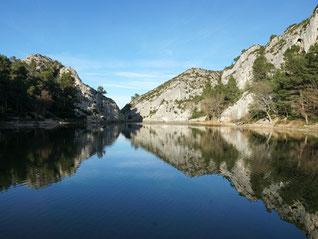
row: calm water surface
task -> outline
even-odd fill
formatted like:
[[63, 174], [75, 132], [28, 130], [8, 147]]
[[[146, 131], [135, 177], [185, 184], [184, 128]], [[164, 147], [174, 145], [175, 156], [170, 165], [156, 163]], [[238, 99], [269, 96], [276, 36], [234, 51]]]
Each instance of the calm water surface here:
[[118, 125], [90, 128], [63, 128], [51, 130], [0, 130], [0, 238], [196, 238], [318, 238], [318, 139], [309, 135], [246, 131], [229, 128], [220, 128], [168, 125], [148, 125]]

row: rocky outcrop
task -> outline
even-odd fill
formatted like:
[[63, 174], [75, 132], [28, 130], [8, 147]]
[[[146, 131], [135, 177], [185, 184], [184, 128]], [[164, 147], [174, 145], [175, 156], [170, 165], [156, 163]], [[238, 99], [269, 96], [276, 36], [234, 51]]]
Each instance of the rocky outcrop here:
[[[128, 108], [126, 107], [124, 113], [126, 118], [148, 121], [188, 121], [191, 117], [192, 113], [195, 108], [200, 108], [199, 99], [206, 82], [210, 80], [212, 87], [217, 84], [219, 79], [225, 85], [232, 76], [236, 79], [237, 85], [243, 92], [242, 97], [234, 104], [225, 109], [221, 116], [221, 121], [231, 121], [238, 120], [247, 115], [249, 106], [253, 101], [252, 95], [246, 92], [248, 84], [253, 80], [253, 65], [255, 60], [258, 56], [261, 48], [264, 48], [265, 57], [278, 69], [284, 61], [284, 54], [287, 49], [296, 44], [300, 46], [303, 51], [307, 52], [311, 46], [318, 42], [318, 11], [317, 7], [309, 18], [298, 24], [290, 25], [282, 35], [278, 36], [272, 36], [269, 42], [263, 47], [259, 45], [255, 45], [246, 50], [243, 50], [241, 55], [236, 60], [234, 65], [226, 68], [221, 72], [216, 72], [199, 69], [191, 69], [185, 72], [155, 89], [143, 95], [137, 100], [131, 102]], [[191, 102], [192, 96], [197, 96], [197, 101]], [[194, 88], [188, 87], [190, 82], [194, 82]]]
[[242, 96], [234, 105], [229, 107], [221, 114], [220, 121], [227, 122], [241, 119], [248, 114], [249, 110], [249, 106], [253, 101], [253, 94], [246, 92], [242, 95]]
[[76, 113], [81, 116], [82, 115], [86, 116], [88, 121], [120, 121], [124, 119], [122, 114], [116, 103], [110, 98], [106, 97], [89, 86], [83, 83], [79, 77], [76, 71], [70, 67], [62, 67], [60, 70], [60, 74], [67, 72], [70, 72], [75, 80], [75, 84], [78, 90], [78, 94], [77, 95], [78, 99], [78, 103], [76, 103], [77, 108]]
[[273, 63], [276, 68], [279, 68], [281, 64], [284, 60], [284, 53], [287, 49], [296, 44], [300, 46], [303, 51], [307, 52], [311, 46], [318, 42], [318, 8], [316, 7], [312, 14], [309, 18], [298, 24], [294, 24], [288, 27], [282, 35], [272, 38], [270, 42], [265, 46], [265, 50], [266, 56], [269, 61]]
[[[35, 69], [37, 70], [35, 71], [40, 71], [44, 69], [45, 69], [48, 64], [51, 65], [55, 62], [54, 60], [46, 56], [45, 56], [38, 54], [31, 54], [33, 55], [29, 55], [24, 58], [23, 61], [28, 64], [34, 63], [36, 65]], [[57, 64], [59, 64], [59, 67], [62, 66], [60, 63], [57, 62]]]
[[75, 103], [76, 109], [76, 115], [84, 117], [90, 122], [111, 121], [120, 121], [124, 119], [123, 115], [115, 102], [111, 98], [106, 97], [89, 86], [83, 83], [79, 77], [76, 71], [70, 67], [65, 67], [60, 63], [46, 56], [43, 56], [39, 54], [35, 54], [33, 55], [29, 55], [22, 60], [29, 64], [36, 64], [36, 71], [40, 71], [44, 69], [49, 65], [55, 64], [55, 66], [59, 71], [59, 75], [64, 74], [62, 73], [70, 72], [72, 76], [75, 80], [75, 85], [77, 89], [77, 96], [78, 100], [76, 104]]
[[253, 69], [252, 69], [255, 59], [257, 58], [258, 52], [261, 46], [259, 45], [254, 45], [247, 50], [243, 52], [236, 62], [232, 67], [225, 68], [225, 69], [222, 74], [221, 80], [223, 84], [226, 84], [231, 76], [232, 76], [236, 79], [238, 87], [243, 91], [245, 87], [248, 82], [250, 82], [253, 77]]
[[213, 85], [217, 84], [217, 82], [220, 76], [220, 72], [207, 70], [196, 68], [192, 68], [163, 84], [151, 91], [130, 102], [130, 104], [125, 106], [122, 111], [123, 111], [126, 120], [160, 121], [187, 121], [191, 119], [194, 108], [199, 107], [197, 104], [196, 98], [201, 96], [203, 89], [207, 82]]

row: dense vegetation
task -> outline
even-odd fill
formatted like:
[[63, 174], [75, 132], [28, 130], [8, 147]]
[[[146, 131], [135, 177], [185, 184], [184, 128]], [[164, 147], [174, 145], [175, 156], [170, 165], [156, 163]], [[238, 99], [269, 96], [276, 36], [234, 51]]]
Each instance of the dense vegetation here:
[[[203, 112], [207, 115], [209, 119], [214, 118], [212, 119], [218, 118], [225, 108], [235, 103], [240, 97], [242, 93], [238, 87], [236, 81], [232, 75], [229, 79], [227, 84], [223, 84], [221, 81], [216, 85], [212, 88], [210, 82], [207, 82], [202, 95], [203, 99], [201, 103], [201, 108]], [[198, 113], [195, 110], [194, 113]]]
[[70, 73], [58, 74], [62, 66], [60, 62], [46, 63], [40, 67], [33, 61], [29, 64], [12, 57], [10, 59], [3, 55], [0, 55], [0, 118], [16, 116], [35, 118], [40, 117], [74, 117], [74, 104], [77, 100], [76, 93], [76, 89], [74, 83], [74, 79]]
[[318, 44], [312, 46], [306, 54], [298, 45], [294, 45], [284, 53], [284, 58], [285, 62], [279, 70], [276, 70], [272, 64], [268, 62], [264, 55], [264, 51], [260, 49], [258, 58], [255, 61], [253, 67], [254, 78], [251, 90], [255, 95], [255, 101], [250, 110], [251, 116], [256, 119], [261, 118], [266, 115], [271, 122], [273, 116], [294, 119], [302, 117], [308, 123], [310, 119], [312, 120], [316, 120], [318, 116]]

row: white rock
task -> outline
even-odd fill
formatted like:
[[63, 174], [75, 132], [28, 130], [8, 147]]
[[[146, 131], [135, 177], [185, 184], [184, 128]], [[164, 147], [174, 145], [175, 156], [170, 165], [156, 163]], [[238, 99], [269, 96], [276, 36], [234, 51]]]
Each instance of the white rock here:
[[247, 92], [245, 92], [239, 100], [232, 106], [231, 106], [224, 111], [221, 115], [220, 120], [224, 122], [238, 120], [247, 115], [249, 111], [249, 106], [253, 101], [253, 95]]
[[143, 121], [187, 121], [191, 119], [193, 110], [196, 106], [199, 110], [201, 105], [195, 105], [193, 102], [193, 98], [201, 95], [204, 87], [207, 82], [209, 82], [213, 85], [217, 84], [220, 74], [220, 72], [204, 70], [196, 68], [193, 68], [188, 70], [176, 77], [153, 90], [143, 95], [139, 98], [131, 102], [132, 110], [124, 114], [127, 120], [135, 120], [142, 117]]
[[[123, 116], [115, 102], [111, 99], [104, 96], [89, 86], [83, 83], [79, 77], [76, 71], [70, 67], [64, 67], [64, 66], [60, 69], [59, 74], [70, 72], [75, 80], [75, 86], [77, 87], [78, 91], [77, 95], [78, 99], [78, 103], [76, 103], [76, 108], [75, 113], [79, 116], [86, 116], [87, 120], [96, 122], [101, 121], [119, 121], [124, 119]], [[33, 61], [36, 65], [36, 70], [40, 71], [42, 69], [46, 67], [46, 64], [53, 64], [54, 60], [46, 56], [43, 56], [39, 54], [35, 54], [33, 55], [29, 55], [22, 60], [29, 64]]]

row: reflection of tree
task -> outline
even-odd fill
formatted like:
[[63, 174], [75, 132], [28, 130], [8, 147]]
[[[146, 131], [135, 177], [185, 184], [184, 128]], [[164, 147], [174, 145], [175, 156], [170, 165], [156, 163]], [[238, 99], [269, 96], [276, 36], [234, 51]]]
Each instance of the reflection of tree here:
[[38, 188], [59, 181], [64, 177], [75, 173], [82, 160], [86, 159], [94, 154], [103, 155], [105, 146], [113, 143], [116, 139], [119, 133], [118, 126], [114, 127], [109, 127], [90, 130], [84, 129], [60, 129], [45, 131], [47, 130], [31, 130], [19, 132], [14, 132], [10, 131], [6, 132], [2, 131], [0, 134], [0, 190], [7, 189], [18, 184], [25, 183], [31, 187]]
[[318, 189], [318, 138], [304, 136], [292, 137], [271, 132], [265, 136], [251, 131], [243, 132], [233, 129], [215, 128], [211, 127], [201, 128], [182, 126], [166, 127], [158, 125], [146, 125], [129, 137], [133, 145], [146, 149], [178, 169], [187, 175], [196, 176], [207, 174], [219, 174], [228, 179], [241, 195], [253, 200], [261, 199], [267, 208], [276, 210], [283, 220], [291, 222], [306, 233], [309, 238], [315, 238], [318, 234]]
[[251, 182], [255, 191], [257, 197], [261, 198], [263, 190], [268, 186], [275, 183], [285, 185], [280, 188], [280, 195], [287, 204], [291, 205], [296, 202], [301, 202], [309, 212], [314, 212], [318, 211], [318, 160], [318, 140], [312, 137], [309, 141], [307, 136], [303, 139], [287, 138], [272, 138], [268, 146], [264, 147], [266, 139], [256, 135], [252, 135], [250, 139], [254, 149], [251, 162], [252, 168]]
[[140, 125], [130, 124], [122, 126], [108, 126], [104, 128], [90, 129], [58, 129], [49, 131], [41, 130], [32, 130], [20, 132], [10, 132], [0, 131], [0, 190], [7, 189], [16, 184], [25, 183], [31, 187], [37, 188], [59, 181], [64, 177], [73, 174], [83, 160], [97, 153], [98, 157], [103, 157], [105, 146], [112, 144], [120, 132], [129, 139], [134, 147], [142, 147], [189, 176], [199, 176], [207, 174], [219, 174], [228, 179], [241, 195], [253, 200], [261, 199], [267, 208], [276, 210], [283, 220], [293, 223], [311, 238], [318, 233], [318, 139], [313, 137], [293, 137], [272, 132], [265, 136], [251, 131], [244, 133], [236, 129], [226, 128], [150, 125]]
[[205, 161], [213, 161], [216, 165], [218, 169], [219, 169], [222, 163], [225, 163], [229, 171], [234, 167], [235, 163], [238, 158], [239, 154], [238, 150], [231, 144], [224, 140], [222, 136], [220, 131], [218, 129], [208, 128], [207, 128], [206, 132], [201, 132], [200, 142], [202, 153], [202, 155]]
[[183, 172], [190, 176], [200, 176], [200, 175], [217, 173], [223, 163], [230, 169], [233, 167], [239, 155], [238, 151], [232, 144], [227, 142], [222, 136], [219, 130], [215, 128], [210, 128], [206, 130], [194, 127], [180, 126], [173, 128], [167, 127], [163, 127], [159, 125], [155, 126], [156, 125], [150, 126], [148, 125], [141, 128], [135, 135], [130, 134], [124, 136], [130, 139], [133, 145], [137, 147], [141, 147], [154, 154]]

